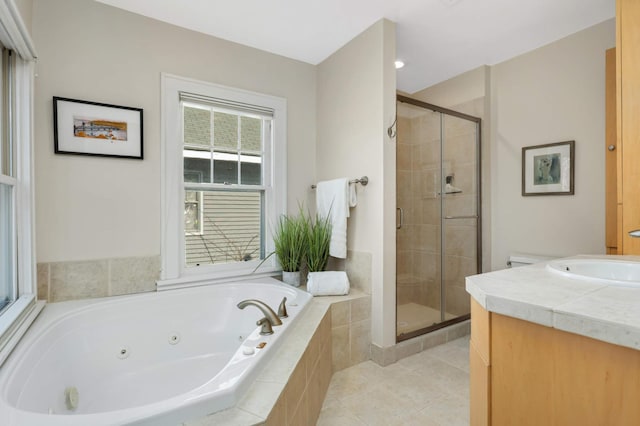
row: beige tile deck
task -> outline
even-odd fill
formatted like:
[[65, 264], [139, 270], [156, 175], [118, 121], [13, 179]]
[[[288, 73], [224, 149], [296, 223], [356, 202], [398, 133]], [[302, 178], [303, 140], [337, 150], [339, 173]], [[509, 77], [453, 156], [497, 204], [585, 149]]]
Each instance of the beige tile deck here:
[[317, 426], [374, 426], [378, 425], [391, 426], [469, 426], [469, 376], [468, 372], [469, 336], [467, 336], [408, 357], [383, 368], [370, 360], [335, 373], [332, 378]]

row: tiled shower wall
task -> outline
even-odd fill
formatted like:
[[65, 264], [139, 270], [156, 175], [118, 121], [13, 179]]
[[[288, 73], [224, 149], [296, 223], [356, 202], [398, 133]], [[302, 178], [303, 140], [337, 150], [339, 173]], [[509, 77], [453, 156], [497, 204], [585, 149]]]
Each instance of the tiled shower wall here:
[[[444, 161], [446, 174], [453, 173], [454, 177], [453, 185], [463, 191], [460, 193], [445, 196], [444, 209], [445, 216], [470, 216], [478, 214], [477, 198], [478, 194], [478, 166], [476, 144], [476, 123], [446, 115], [444, 121], [445, 142]], [[444, 275], [446, 292], [446, 312], [456, 316], [470, 313], [470, 298], [465, 289], [465, 277], [477, 273], [477, 221], [473, 219], [445, 219], [445, 271]], [[456, 106], [454, 110], [464, 112], [477, 117], [483, 117], [484, 99], [480, 98], [462, 105]]]
[[439, 308], [440, 292], [440, 262], [439, 258], [440, 246], [440, 232], [439, 223], [440, 209], [437, 194], [439, 183], [440, 145], [439, 114], [424, 110], [424, 114], [414, 118], [398, 117], [397, 160], [397, 206], [403, 209], [404, 217], [403, 224], [397, 233], [397, 303], [400, 305], [412, 302]]
[[[419, 116], [411, 118], [398, 117], [397, 185], [398, 207], [404, 208], [404, 224], [397, 234], [397, 304], [413, 302], [440, 309], [440, 279], [441, 273], [440, 217], [441, 213], [439, 192], [440, 184], [440, 114], [430, 111], [426, 111]], [[443, 162], [444, 175], [454, 175], [453, 186], [462, 190], [462, 193], [445, 195], [443, 210], [445, 216], [467, 216], [476, 214], [477, 192], [477, 166], [475, 146], [476, 123], [445, 115], [443, 124], [445, 139]], [[447, 312], [456, 316], [469, 313], [469, 297], [464, 288], [464, 276], [476, 274], [476, 221], [467, 219], [451, 219], [445, 221], [445, 277]], [[482, 116], [484, 102], [481, 98], [453, 108], [476, 116]]]

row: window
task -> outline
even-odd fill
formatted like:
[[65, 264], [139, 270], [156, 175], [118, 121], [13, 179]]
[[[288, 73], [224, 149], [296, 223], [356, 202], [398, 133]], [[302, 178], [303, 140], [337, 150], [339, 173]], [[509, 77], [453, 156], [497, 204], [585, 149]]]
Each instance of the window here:
[[35, 51], [13, 0], [0, 0], [0, 47], [2, 51], [0, 57], [0, 366], [44, 305], [36, 302], [36, 288], [35, 259], [33, 251], [33, 212], [32, 208], [33, 190], [31, 127], [33, 61], [35, 57]]
[[[182, 101], [183, 147], [183, 176], [185, 187], [185, 251], [187, 267], [264, 259], [263, 217], [261, 213], [264, 191], [262, 175], [263, 147], [269, 146], [272, 120], [272, 113], [253, 113], [229, 110], [215, 105], [211, 106], [196, 102]], [[243, 190], [228, 190], [234, 186]]]
[[[163, 184], [163, 267], [162, 280], [157, 284], [160, 288], [211, 279], [237, 277], [250, 274], [272, 249], [270, 226], [286, 209], [285, 184], [286, 166], [285, 155], [286, 103], [283, 99], [207, 83], [163, 75]], [[265, 273], [277, 271], [277, 264], [270, 258], [259, 270]]]
[[15, 197], [17, 182], [15, 171], [15, 141], [12, 137], [12, 124], [11, 101], [15, 91], [12, 76], [14, 68], [14, 56], [12, 52], [2, 46], [2, 52], [0, 56], [0, 93], [1, 97], [0, 110], [0, 234], [0, 314], [10, 306], [16, 299], [18, 295], [16, 271], [17, 267], [16, 248], [17, 244], [15, 220], [16, 216], [16, 208]]

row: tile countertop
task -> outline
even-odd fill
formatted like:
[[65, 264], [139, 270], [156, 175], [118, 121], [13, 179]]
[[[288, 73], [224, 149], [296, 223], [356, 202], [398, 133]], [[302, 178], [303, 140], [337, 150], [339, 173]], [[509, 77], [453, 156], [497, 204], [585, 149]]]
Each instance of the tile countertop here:
[[[640, 282], [637, 288], [606, 284], [582, 279], [566, 278], [546, 270], [547, 261], [533, 265], [503, 270], [466, 277], [466, 290], [484, 309], [493, 312], [618, 345], [640, 350]], [[576, 256], [565, 259], [610, 259], [640, 262], [640, 256]]]

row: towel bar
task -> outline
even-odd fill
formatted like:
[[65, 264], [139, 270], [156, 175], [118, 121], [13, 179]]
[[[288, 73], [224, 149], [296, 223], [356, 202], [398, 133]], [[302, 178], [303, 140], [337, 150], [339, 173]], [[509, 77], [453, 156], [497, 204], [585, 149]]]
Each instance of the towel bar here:
[[[364, 186], [365, 186], [368, 184], [369, 180], [367, 176], [362, 176], [361, 178], [357, 179], [350, 180], [349, 183], [359, 183]], [[314, 184], [315, 185], [311, 185], [312, 190], [313, 189], [316, 189], [316, 185]]]

